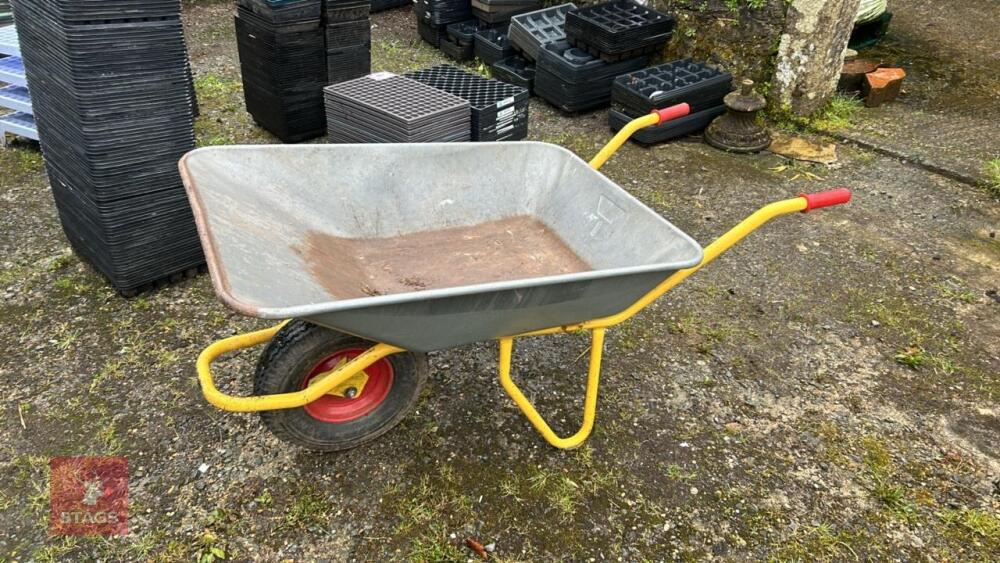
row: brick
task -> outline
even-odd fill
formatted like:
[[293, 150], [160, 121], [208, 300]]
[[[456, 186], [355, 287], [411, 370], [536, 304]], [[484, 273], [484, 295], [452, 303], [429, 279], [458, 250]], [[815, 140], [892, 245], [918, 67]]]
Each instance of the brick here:
[[865, 79], [862, 84], [862, 93], [865, 98], [866, 107], [877, 107], [896, 98], [900, 93], [902, 82], [906, 75], [905, 70], [898, 68], [881, 68], [865, 75]]
[[873, 72], [879, 68], [879, 63], [865, 59], [850, 60], [845, 62], [841, 71], [840, 78], [837, 87], [839, 91], [851, 93], [860, 91], [866, 74]]

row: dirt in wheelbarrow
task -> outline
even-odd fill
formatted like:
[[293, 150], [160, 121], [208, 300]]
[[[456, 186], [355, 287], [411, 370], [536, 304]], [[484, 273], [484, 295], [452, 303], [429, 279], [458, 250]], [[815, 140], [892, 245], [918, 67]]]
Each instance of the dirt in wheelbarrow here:
[[550, 276], [592, 270], [590, 266], [581, 258], [551, 229], [534, 217], [517, 216], [473, 225], [424, 231], [382, 238], [346, 238], [315, 231], [310, 232], [297, 250], [308, 266], [313, 277], [332, 296], [342, 299], [393, 294], [494, 282]]
[[[17, 141], [0, 153], [0, 431], [0, 561], [223, 561], [402, 561], [466, 561], [477, 556], [463, 544], [466, 537], [492, 548], [491, 561], [997, 561], [1000, 545], [1000, 204], [985, 192], [880, 153], [838, 144], [839, 167], [800, 165], [770, 155], [727, 155], [691, 138], [647, 148], [628, 143], [602, 170], [608, 177], [704, 245], [766, 202], [841, 184], [855, 189], [849, 206], [783, 218], [766, 226], [627, 323], [608, 332], [594, 435], [576, 451], [554, 451], [540, 438], [496, 382], [497, 343], [480, 343], [430, 354], [431, 375], [416, 407], [399, 426], [366, 447], [334, 455], [311, 454], [286, 445], [267, 433], [256, 415], [224, 413], [205, 404], [193, 372], [198, 353], [211, 341], [273, 324], [237, 314], [218, 302], [207, 275], [128, 300], [118, 297], [99, 274], [68, 249], [37, 144]], [[996, 0], [937, 1], [894, 0], [891, 36], [912, 81], [897, 105], [865, 111], [867, 127], [889, 125], [928, 145], [942, 146], [939, 129], [926, 126], [926, 119], [995, 120], [996, 109], [956, 95], [955, 82], [997, 84], [1000, 62], [990, 51]], [[245, 113], [230, 0], [185, 0], [185, 24], [202, 114], [196, 126], [201, 145], [277, 142]], [[125, 456], [129, 469], [129, 534], [112, 538], [49, 535], [49, 459], [69, 455]], [[580, 424], [589, 338], [565, 335], [517, 340], [513, 371], [517, 383], [560, 435], [573, 434]], [[412, 8], [372, 14], [372, 68], [400, 72], [450, 61], [417, 38]], [[533, 97], [529, 139], [560, 144], [589, 159], [609, 137], [606, 110], [567, 118]], [[250, 394], [259, 350], [248, 350], [218, 363], [219, 386], [229, 394]], [[946, 148], [971, 155], [991, 147], [981, 128]], [[915, 55], [927, 61], [912, 74]]]

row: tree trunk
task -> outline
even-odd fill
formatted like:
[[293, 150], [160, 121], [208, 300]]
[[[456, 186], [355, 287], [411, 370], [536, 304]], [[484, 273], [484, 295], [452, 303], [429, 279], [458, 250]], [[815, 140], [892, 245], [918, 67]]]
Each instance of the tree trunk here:
[[860, 0], [792, 0], [788, 8], [784, 30], [780, 38], [771, 91], [771, 102], [779, 108], [800, 115], [807, 115], [823, 107], [835, 90], [843, 62], [843, 53], [847, 45], [859, 7]]

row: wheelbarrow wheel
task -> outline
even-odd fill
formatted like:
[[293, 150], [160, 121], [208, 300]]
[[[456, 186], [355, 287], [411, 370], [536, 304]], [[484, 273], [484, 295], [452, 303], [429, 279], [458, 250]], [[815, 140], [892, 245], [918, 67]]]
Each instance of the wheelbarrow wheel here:
[[[429, 371], [426, 355], [408, 352], [403, 352], [386, 357], [369, 366], [364, 373], [367, 378], [359, 389], [349, 386], [341, 390], [339, 395], [328, 394], [303, 407], [260, 412], [262, 422], [278, 438], [295, 445], [315, 451], [337, 451], [353, 448], [373, 440], [395, 427], [416, 403]], [[293, 320], [275, 335], [260, 358], [254, 381], [255, 395], [262, 395], [294, 392], [306, 388], [312, 379], [361, 354], [376, 343], [299, 320]]]

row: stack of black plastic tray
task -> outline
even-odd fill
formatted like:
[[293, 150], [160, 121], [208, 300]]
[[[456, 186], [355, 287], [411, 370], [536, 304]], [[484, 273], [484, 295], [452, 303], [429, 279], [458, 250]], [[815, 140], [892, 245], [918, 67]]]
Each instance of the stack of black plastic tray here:
[[365, 76], [371, 72], [371, 25], [369, 17], [369, 0], [325, 0], [324, 7], [325, 42], [326, 48], [327, 83], [331, 84]]
[[418, 33], [425, 41], [435, 47], [440, 47], [442, 41], [448, 41], [446, 30], [448, 24], [466, 21], [472, 19], [471, 5], [469, 0], [415, 0], [414, 13], [417, 21]]
[[534, 81], [536, 72], [534, 64], [520, 56], [516, 54], [495, 62], [491, 66], [492, 73], [495, 78], [504, 82], [526, 88], [530, 93], [534, 92]]
[[474, 37], [474, 54], [485, 63], [491, 65], [496, 62], [503, 59], [514, 55], [515, 51], [509, 40], [505, 30], [497, 28], [488, 28], [477, 31]]
[[491, 141], [520, 140], [527, 136], [528, 122], [529, 91], [525, 88], [469, 73], [450, 65], [440, 65], [435, 67], [409, 73], [405, 76], [454, 95], [469, 102], [471, 109], [471, 140], [480, 142]]
[[173, 0], [67, 2], [56, 0], [17, 1], [15, 8], [21, 50], [52, 191], [65, 234], [76, 251], [110, 279], [113, 286], [124, 296], [196, 273], [204, 260], [194, 222], [177, 167], [178, 158], [194, 147], [192, 103], [179, 1]]
[[408, 6], [414, 3], [410, 0], [372, 0], [371, 5], [370, 12], [378, 12], [400, 7]]
[[638, 131], [631, 138], [641, 143], [650, 144], [701, 131], [716, 117], [726, 111], [722, 100], [731, 90], [732, 76], [713, 67], [687, 59], [681, 59], [622, 75], [615, 79], [612, 91], [612, 108], [609, 118], [610, 127], [617, 131], [634, 118], [643, 116], [655, 109], [661, 109], [681, 103], [688, 103], [692, 112], [687, 116]]
[[489, 25], [504, 24], [510, 21], [513, 16], [537, 10], [542, 7], [542, 0], [471, 0], [472, 13], [484, 24]]
[[676, 23], [673, 17], [642, 6], [630, 0], [613, 0], [608, 2], [587, 6], [569, 13], [566, 17], [565, 29], [568, 41], [573, 45], [605, 60], [611, 62], [659, 52], [668, 41]]
[[334, 143], [388, 143], [455, 142], [468, 141], [470, 137], [470, 106], [468, 101], [409, 78], [383, 72], [325, 87], [327, 121], [329, 140]]
[[534, 92], [556, 107], [571, 114], [610, 105], [612, 85], [616, 76], [645, 67], [648, 63], [648, 57], [638, 57], [610, 63], [572, 46], [564, 40], [547, 45], [539, 51], [534, 86]]
[[276, 0], [239, 0], [236, 21], [236, 32], [246, 107], [257, 123], [286, 143], [297, 142], [322, 135], [324, 130], [323, 98], [322, 89], [327, 83], [326, 38], [321, 21], [321, 3], [317, 0], [280, 3]]
[[446, 27], [446, 38], [442, 38], [439, 48], [446, 54], [457, 61], [466, 61], [474, 58], [475, 33], [480, 30], [480, 24], [478, 20], [474, 19], [448, 24]]
[[537, 60], [538, 53], [545, 45], [565, 40], [565, 33], [564, 29], [566, 14], [576, 9], [575, 4], [566, 3], [559, 5], [519, 15], [512, 17], [508, 32], [508, 36], [511, 43], [525, 58], [531, 61]]

